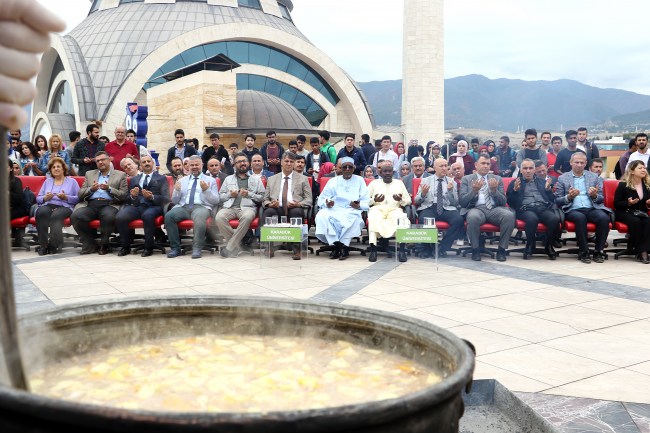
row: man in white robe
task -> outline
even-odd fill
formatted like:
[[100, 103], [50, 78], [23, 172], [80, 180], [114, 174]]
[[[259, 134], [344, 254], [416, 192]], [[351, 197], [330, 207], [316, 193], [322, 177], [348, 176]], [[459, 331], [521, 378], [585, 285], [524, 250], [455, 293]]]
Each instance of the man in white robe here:
[[[380, 169], [381, 179], [377, 179], [371, 182], [368, 187], [370, 202], [370, 209], [368, 213], [368, 228], [370, 248], [369, 262], [377, 261], [377, 237], [381, 238], [383, 250], [391, 256], [388, 246], [388, 238], [394, 236], [400, 220], [408, 218], [401, 207], [411, 204], [411, 198], [403, 182], [398, 179], [393, 179], [393, 164], [386, 160]], [[403, 242], [399, 248], [398, 260], [405, 263], [407, 259]]]
[[342, 171], [342, 175], [331, 179], [327, 184], [317, 200], [319, 211], [316, 216], [316, 229], [315, 233], [318, 239], [336, 248], [329, 258], [344, 260], [349, 256], [349, 245], [352, 238], [360, 236], [363, 226], [362, 211], [368, 210], [369, 199], [367, 187], [362, 177], [353, 174], [355, 167], [353, 158], [345, 157], [340, 159]]

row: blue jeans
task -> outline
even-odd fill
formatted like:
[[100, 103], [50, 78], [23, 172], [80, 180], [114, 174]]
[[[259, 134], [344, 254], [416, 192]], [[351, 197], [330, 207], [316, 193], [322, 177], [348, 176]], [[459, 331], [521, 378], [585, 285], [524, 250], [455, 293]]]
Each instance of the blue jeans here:
[[201, 205], [197, 205], [192, 208], [188, 205], [175, 207], [165, 215], [165, 229], [166, 229], [171, 248], [175, 250], [180, 249], [180, 235], [177, 223], [181, 221], [191, 219], [194, 225], [194, 232], [192, 245], [194, 249], [201, 249], [205, 244], [207, 221], [211, 214], [211, 210]]

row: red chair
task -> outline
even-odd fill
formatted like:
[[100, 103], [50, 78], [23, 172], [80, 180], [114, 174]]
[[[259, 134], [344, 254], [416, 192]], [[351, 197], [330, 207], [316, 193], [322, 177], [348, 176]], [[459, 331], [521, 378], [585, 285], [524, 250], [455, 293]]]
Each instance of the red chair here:
[[[14, 240], [16, 245], [28, 251], [31, 249], [30, 245], [37, 244], [37, 237], [35, 234], [32, 239], [28, 241], [25, 241], [24, 236], [25, 229], [29, 224], [33, 225], [36, 223], [32, 221], [31, 215], [11, 220], [10, 225], [13, 232], [15, 228], [16, 239]], [[36, 196], [38, 195], [43, 184], [46, 178], [45, 176], [17, 176], [21, 181], [24, 190], [29, 190]]]

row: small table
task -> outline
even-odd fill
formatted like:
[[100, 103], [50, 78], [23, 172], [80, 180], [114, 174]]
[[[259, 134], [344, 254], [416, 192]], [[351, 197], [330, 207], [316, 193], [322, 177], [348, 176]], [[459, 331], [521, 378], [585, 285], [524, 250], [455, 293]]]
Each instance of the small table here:
[[438, 229], [434, 226], [425, 226], [421, 224], [414, 224], [407, 227], [398, 227], [396, 230], [396, 245], [395, 243], [396, 252], [395, 257], [398, 257], [397, 251], [399, 244], [404, 243], [419, 244], [417, 243], [428, 244], [436, 244], [435, 253], [435, 257], [436, 271], [438, 268]]
[[266, 243], [266, 249], [269, 255], [272, 247], [272, 243], [299, 243], [301, 247], [301, 255], [303, 255], [303, 243], [304, 239], [303, 234], [303, 226], [294, 226], [278, 224], [278, 225], [261, 226], [260, 231], [260, 243]]

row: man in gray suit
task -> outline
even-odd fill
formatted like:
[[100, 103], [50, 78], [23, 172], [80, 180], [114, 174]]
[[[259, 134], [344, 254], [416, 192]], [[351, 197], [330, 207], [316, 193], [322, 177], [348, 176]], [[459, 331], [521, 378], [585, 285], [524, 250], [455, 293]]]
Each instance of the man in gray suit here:
[[[415, 203], [418, 207], [418, 220], [422, 223], [425, 218], [434, 218], [437, 220], [449, 223], [449, 228], [439, 246], [438, 253], [439, 257], [447, 257], [447, 252], [451, 247], [454, 240], [461, 238], [464, 226], [464, 221], [457, 208], [458, 204], [458, 196], [456, 184], [453, 178], [447, 176], [448, 172], [448, 161], [442, 158], [437, 158], [434, 163], [435, 174], [422, 180], [419, 189], [415, 198]], [[431, 245], [425, 245], [426, 251], [423, 256], [428, 256], [432, 254]]]
[[500, 227], [500, 236], [496, 259], [501, 262], [505, 261], [510, 238], [515, 225], [515, 217], [513, 212], [506, 208], [506, 196], [504, 192], [504, 186], [501, 177], [489, 173], [491, 164], [490, 157], [485, 154], [481, 154], [475, 164], [476, 173], [464, 176], [462, 180], [459, 202], [461, 209], [460, 214], [466, 216], [467, 226], [467, 232], [472, 248], [472, 260], [481, 261], [480, 234], [480, 226], [486, 222]]
[[587, 241], [587, 223], [592, 221], [596, 226], [596, 243], [592, 261], [603, 264], [605, 258], [604, 247], [609, 231], [609, 227], [611, 210], [604, 205], [603, 186], [603, 179], [593, 173], [586, 170], [587, 157], [584, 153], [576, 152], [571, 156], [570, 163], [572, 170], [561, 175], [556, 183], [555, 200], [556, 204], [561, 207], [565, 215], [566, 220], [574, 223], [579, 251], [578, 259], [585, 263], [591, 263]]
[[[292, 218], [304, 218], [304, 211], [312, 206], [312, 194], [310, 185], [307, 177], [294, 171], [294, 167], [297, 156], [291, 152], [284, 152], [281, 162], [281, 172], [268, 178], [268, 182], [262, 204], [264, 208], [263, 221], [268, 217], [279, 216], [277, 217], [286, 216], [288, 221]], [[293, 245], [293, 260], [300, 260], [300, 254], [299, 245]]]
[[412, 191], [413, 185], [413, 178], [425, 178], [431, 176], [425, 172], [425, 161], [423, 157], [414, 157], [411, 161], [411, 173], [403, 177], [402, 180], [410, 196], [413, 197], [413, 194], [418, 191]]
[[209, 175], [202, 173], [203, 163], [200, 156], [194, 155], [189, 158], [190, 174], [175, 182], [171, 200], [175, 205], [165, 216], [165, 226], [170, 244], [171, 251], [166, 255], [170, 258], [178, 257], [181, 253], [180, 236], [177, 223], [187, 219], [192, 219], [193, 223], [192, 259], [197, 259], [202, 257], [201, 251], [205, 243], [205, 237], [207, 226], [207, 221], [211, 214], [213, 207], [217, 205], [220, 199], [216, 184], [215, 179]]
[[[250, 176], [248, 172], [248, 156], [241, 151], [234, 156], [235, 174], [226, 177], [220, 191], [220, 198], [223, 203], [223, 208], [216, 214], [215, 221], [219, 231], [225, 240], [226, 245], [220, 249], [220, 255], [225, 258], [236, 257], [242, 241], [256, 215], [257, 206], [262, 200], [265, 189], [259, 176]], [[228, 222], [232, 219], [236, 219], [240, 222], [237, 228], [233, 229]]]
[[[111, 169], [110, 155], [103, 151], [99, 151], [93, 157], [98, 169], [85, 171], [85, 180], [78, 194], [79, 202], [71, 216], [71, 221], [75, 230], [79, 234], [82, 244], [81, 255], [90, 254], [98, 251], [101, 256], [110, 253], [109, 238], [115, 228], [116, 216], [128, 194], [127, 178], [125, 173]], [[94, 240], [96, 236], [96, 230], [89, 227], [89, 223], [98, 218], [100, 222], [101, 239], [99, 248]]]

